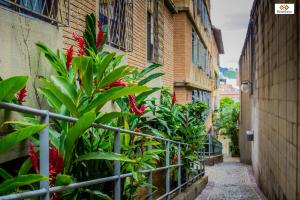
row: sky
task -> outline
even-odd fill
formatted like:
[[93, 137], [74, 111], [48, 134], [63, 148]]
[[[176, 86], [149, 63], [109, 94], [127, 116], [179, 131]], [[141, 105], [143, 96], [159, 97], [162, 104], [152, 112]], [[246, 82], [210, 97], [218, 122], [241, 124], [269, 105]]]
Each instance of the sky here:
[[221, 66], [225, 67], [229, 67], [238, 68], [238, 63], [246, 35], [248, 25], [250, 17], [250, 12], [253, 4], [253, 0], [211, 0], [211, 12], [212, 24], [216, 26], [217, 28], [221, 29], [225, 53], [224, 55], [220, 55], [220, 62]]

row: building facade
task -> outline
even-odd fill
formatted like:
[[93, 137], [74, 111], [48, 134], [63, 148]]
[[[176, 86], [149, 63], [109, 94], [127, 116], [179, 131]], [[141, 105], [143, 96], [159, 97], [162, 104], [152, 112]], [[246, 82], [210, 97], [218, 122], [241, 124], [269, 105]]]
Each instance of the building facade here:
[[108, 41], [107, 50], [112, 50], [125, 55], [124, 62], [142, 69], [152, 63], [159, 63], [163, 65], [159, 70], [166, 74], [162, 77], [148, 84], [155, 86], [165, 86], [176, 92], [177, 98], [180, 103], [202, 100], [213, 108], [215, 98], [217, 93], [215, 93], [219, 63], [219, 54], [224, 52], [222, 42], [221, 31], [213, 26], [210, 17], [210, 0], [147, 0], [143, 1], [125, 0], [62, 0], [47, 0], [43, 1], [35, 0], [14, 1], [0, 0], [0, 40], [4, 47], [0, 51], [0, 68], [5, 70], [0, 70], [0, 76], [4, 78], [12, 75], [21, 74], [29, 75], [30, 79], [28, 89], [29, 98], [28, 102], [35, 106], [42, 107], [44, 99], [37, 94], [38, 83], [37, 76], [46, 76], [52, 73], [46, 62], [40, 55], [35, 46], [36, 42], [40, 41], [48, 45], [52, 50], [61, 49], [65, 50], [75, 43], [71, 33], [83, 34], [85, 26], [85, 16], [91, 13], [95, 14], [102, 24], [108, 25]]
[[[255, 0], [251, 14], [251, 18], [246, 39], [240, 60], [240, 74], [241, 84], [246, 86], [241, 94], [240, 137], [241, 162], [252, 163], [254, 173], [260, 187], [269, 199], [290, 200], [300, 199], [300, 173], [299, 169], [300, 165], [299, 143], [300, 139], [299, 134], [299, 85], [300, 70], [299, 60], [300, 44], [299, 42], [300, 24], [299, 2], [294, 0], [288, 1], [295, 4], [295, 15], [274, 15], [274, 2], [269, 0], [263, 1]], [[252, 130], [254, 134], [254, 141], [247, 141], [246, 130]]]

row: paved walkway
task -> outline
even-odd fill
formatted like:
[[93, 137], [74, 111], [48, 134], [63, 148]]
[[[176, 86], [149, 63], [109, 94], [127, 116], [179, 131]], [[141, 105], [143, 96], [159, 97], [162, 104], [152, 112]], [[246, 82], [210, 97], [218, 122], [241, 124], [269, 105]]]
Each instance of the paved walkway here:
[[211, 167], [206, 167], [206, 173], [208, 176], [209, 181], [206, 187], [200, 196], [197, 197], [196, 200], [266, 200], [266, 199], [256, 185], [255, 180], [251, 172], [251, 167], [247, 165], [241, 164], [238, 159], [231, 159], [225, 159], [223, 163], [217, 164]]

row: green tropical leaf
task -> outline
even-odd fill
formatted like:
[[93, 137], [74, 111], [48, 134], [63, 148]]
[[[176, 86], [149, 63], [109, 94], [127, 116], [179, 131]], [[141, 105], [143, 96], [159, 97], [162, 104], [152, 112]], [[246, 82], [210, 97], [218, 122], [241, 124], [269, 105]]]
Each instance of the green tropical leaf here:
[[0, 81], [0, 102], [2, 101], [6, 101], [8, 102], [12, 100], [17, 92], [21, 90], [25, 85], [28, 79], [28, 77], [26, 76], [15, 76], [4, 80]]
[[164, 73], [158, 72], [160, 73], [155, 73], [150, 75], [146, 78], [141, 80], [142, 81], [139, 81], [138, 85], [143, 85], [159, 77], [164, 75]]
[[53, 93], [51, 94], [55, 94], [55, 95], [59, 101], [63, 103], [67, 108], [72, 115], [77, 116], [78, 116], [78, 114], [76, 106], [71, 98], [67, 95], [62, 92], [57, 86], [52, 83], [41, 77], [40, 79], [44, 84], [46, 89], [50, 90]]
[[122, 66], [116, 69], [111, 72], [102, 80], [101, 81], [99, 84], [99, 88], [104, 88], [110, 84], [111, 83], [118, 80], [123, 77], [129, 74], [133, 68], [130, 66], [125, 65], [127, 66]]
[[62, 174], [58, 174], [56, 178], [55, 185], [55, 186], [59, 186], [68, 185], [72, 183], [72, 177], [68, 175]]
[[142, 70], [139, 74], [140, 77], [142, 77], [146, 75], [148, 73], [161, 66], [160, 64], [153, 64], [149, 66]]
[[36, 174], [29, 174], [27, 175], [20, 175], [16, 177], [9, 179], [8, 179], [4, 181], [0, 184], [0, 193], [9, 192], [13, 191], [22, 186], [24, 186], [32, 184], [43, 180], [47, 180], [49, 178], [47, 177]]
[[41, 124], [43, 125], [35, 125], [23, 128], [18, 130], [14, 132], [4, 136], [0, 138], [0, 154], [5, 152], [16, 144], [39, 132], [47, 126], [48, 125]]
[[112, 198], [105, 194], [97, 190], [82, 189], [82, 191], [93, 195], [99, 198], [107, 200], [112, 200]]
[[79, 156], [77, 160], [74, 162], [77, 162], [89, 160], [103, 160], [116, 161], [129, 162], [134, 163], [137, 161], [128, 158], [128, 157], [124, 155], [111, 152], [92, 152], [84, 155]]
[[18, 175], [24, 175], [28, 173], [28, 172], [32, 167], [32, 163], [30, 158], [27, 158], [23, 163], [19, 170]]
[[61, 75], [66, 76], [66, 68], [65, 63], [61, 60], [60, 59], [56, 54], [45, 45], [43, 43], [39, 42], [35, 44], [36, 45], [40, 51], [44, 53], [45, 56], [48, 60], [53, 68]]
[[104, 73], [113, 59], [116, 54], [114, 53], [110, 53], [106, 55], [105, 55], [103, 59], [102, 58], [101, 62], [96, 65], [97, 71], [97, 75], [98, 81], [102, 80], [102, 76], [103, 78]]
[[72, 128], [71, 128], [66, 136], [64, 146], [65, 153], [64, 151], [65, 167], [66, 165], [65, 170], [68, 170], [70, 166], [70, 163], [72, 158], [75, 145], [81, 135], [85, 133], [85, 132], [92, 124], [95, 120], [96, 119], [96, 115], [95, 112], [91, 111], [91, 112], [86, 113], [81, 117], [79, 119]]
[[63, 93], [68, 95], [73, 101], [74, 102], [76, 102], [77, 98], [77, 94], [76, 89], [74, 85], [75, 84], [70, 83], [69, 80], [61, 76], [51, 76], [51, 78], [53, 82]]
[[122, 97], [127, 96], [131, 94], [139, 93], [149, 91], [147, 90], [151, 89], [145, 86], [130, 86], [126, 87], [115, 87], [108, 90], [106, 92], [99, 95], [88, 105], [84, 112], [86, 112], [96, 108], [96, 112], [97, 112], [108, 102]]
[[149, 91], [141, 93], [142, 94], [137, 95], [136, 100], [139, 105], [141, 103], [152, 94], [162, 89], [159, 87], [155, 87], [153, 88]]
[[106, 113], [102, 115], [96, 119], [96, 123], [103, 124], [107, 123], [114, 119], [124, 117], [130, 115], [130, 113], [113, 112], [112, 112], [108, 113]]
[[13, 176], [7, 172], [7, 171], [2, 168], [0, 168], [0, 176], [6, 180], [9, 179], [13, 178]]
[[62, 102], [57, 98], [55, 94], [53, 94], [51, 90], [46, 88], [38, 88], [38, 91], [45, 96], [48, 102], [48, 104], [56, 110], [56, 112], [60, 112], [60, 109], [62, 105]]

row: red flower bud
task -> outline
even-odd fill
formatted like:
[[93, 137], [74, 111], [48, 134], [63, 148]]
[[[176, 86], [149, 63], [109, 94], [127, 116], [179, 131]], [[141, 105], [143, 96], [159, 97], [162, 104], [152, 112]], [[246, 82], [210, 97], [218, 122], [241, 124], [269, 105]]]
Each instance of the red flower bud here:
[[98, 27], [99, 29], [97, 37], [96, 46], [98, 49], [101, 48], [102, 43], [104, 38], [104, 34], [101, 23], [102, 22], [98, 21]]
[[108, 88], [117, 87], [124, 87], [128, 86], [127, 82], [126, 82], [121, 79], [120, 79], [116, 81], [111, 83], [108, 87]]
[[27, 96], [27, 92], [26, 87], [25, 85], [16, 95], [17, 99], [19, 103], [25, 102], [25, 97]]
[[172, 107], [176, 102], [176, 95], [174, 90], [172, 98]]
[[75, 32], [72, 33], [73, 37], [77, 42], [79, 50], [78, 51], [78, 56], [86, 55], [85, 54], [85, 41], [83, 37], [82, 36], [78, 36]]
[[74, 46], [73, 45], [67, 50], [66, 55], [67, 58], [66, 63], [67, 71], [69, 71], [70, 66], [71, 68], [72, 63]]
[[186, 126], [187, 128], [189, 125], [189, 119], [187, 115], [186, 118], [186, 122], [185, 120]]
[[39, 174], [39, 167], [38, 154], [35, 152], [34, 147], [34, 146], [31, 142], [30, 144], [30, 149], [29, 154], [31, 161], [33, 167], [37, 174], [38, 172]]
[[139, 116], [143, 115], [146, 108], [146, 106], [145, 105], [141, 105], [140, 109], [139, 110], [136, 104], [136, 100], [134, 95], [129, 95], [128, 98], [129, 98], [129, 102], [131, 109], [135, 114]]

